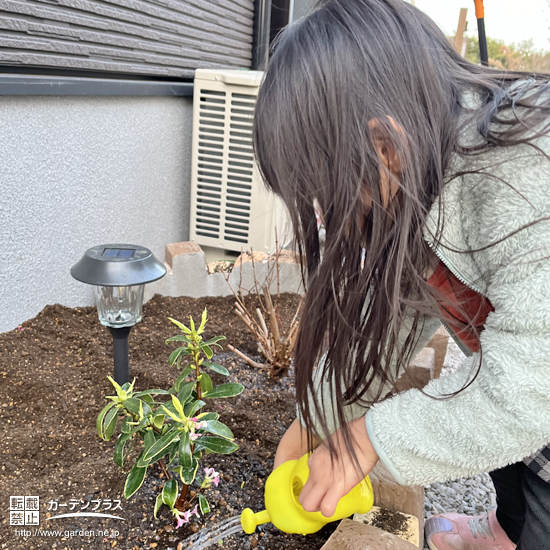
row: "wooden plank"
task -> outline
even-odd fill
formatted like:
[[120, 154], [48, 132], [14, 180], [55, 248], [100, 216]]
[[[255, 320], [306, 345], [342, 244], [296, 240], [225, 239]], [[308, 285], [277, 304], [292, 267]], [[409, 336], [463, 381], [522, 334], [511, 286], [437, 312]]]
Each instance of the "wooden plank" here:
[[352, 520], [344, 519], [339, 525], [337, 529], [322, 548], [322, 550], [417, 550], [416, 546], [404, 540], [381, 529]]
[[464, 34], [466, 30], [467, 22], [467, 16], [468, 8], [461, 8], [460, 12], [458, 25], [456, 34], [454, 40], [454, 48], [459, 54], [463, 55], [462, 50], [463, 50]]
[[419, 528], [420, 546], [422, 549], [423, 541], [424, 517], [424, 490], [423, 486], [408, 486], [400, 485], [393, 477], [380, 460], [369, 476], [372, 484], [374, 497], [374, 504], [379, 507], [408, 514], [416, 517], [419, 521]]

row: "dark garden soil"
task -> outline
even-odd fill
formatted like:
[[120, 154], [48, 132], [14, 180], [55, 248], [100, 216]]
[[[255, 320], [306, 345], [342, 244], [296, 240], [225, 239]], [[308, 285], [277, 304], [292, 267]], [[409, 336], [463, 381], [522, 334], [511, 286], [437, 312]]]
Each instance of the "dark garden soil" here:
[[[266, 478], [270, 474], [278, 441], [295, 416], [292, 378], [288, 377], [273, 380], [263, 371], [255, 370], [225, 349], [214, 358], [230, 370], [230, 381], [243, 383], [245, 390], [238, 398], [211, 400], [212, 406], [234, 433], [240, 449], [232, 455], [210, 455], [203, 458], [200, 467], [213, 467], [223, 475], [219, 486], [209, 491], [211, 514], [177, 530], [165, 506], [156, 521], [153, 516], [154, 501], [163, 483], [159, 468], [155, 465], [140, 491], [127, 502], [122, 495], [128, 467], [122, 471], [112, 460], [115, 438], [103, 443], [96, 434], [95, 420], [113, 389], [105, 376], [112, 373], [112, 341], [108, 330], [99, 325], [95, 308], [71, 309], [56, 305], [46, 307], [37, 317], [24, 323], [20, 328], [0, 335], [0, 548], [14, 550], [122, 548], [129, 550], [154, 548], [158, 550], [185, 548], [179, 543], [203, 526], [211, 526], [250, 507], [257, 511], [263, 509], [263, 490]], [[191, 313], [197, 320], [205, 306], [208, 310], [207, 338], [225, 334], [229, 343], [259, 360], [255, 343], [240, 320], [233, 314], [233, 298], [166, 298], [157, 296], [144, 306], [144, 318], [130, 333], [130, 373], [137, 378], [136, 389], [169, 388], [177, 375], [177, 369], [168, 365], [169, 352], [174, 346], [163, 342], [178, 330], [167, 320], [169, 316], [185, 322]], [[233, 535], [217, 547], [237, 549], [319, 549], [335, 527], [329, 526], [315, 536], [286, 535], [268, 523], [253, 535]], [[10, 496], [40, 496], [40, 525], [21, 527], [10, 525]], [[52, 515], [95, 509], [125, 519], [69, 518], [47, 520]], [[294, 314], [299, 298], [292, 295], [281, 296], [282, 317], [288, 321]], [[214, 383], [220, 383], [223, 377], [214, 375]]]

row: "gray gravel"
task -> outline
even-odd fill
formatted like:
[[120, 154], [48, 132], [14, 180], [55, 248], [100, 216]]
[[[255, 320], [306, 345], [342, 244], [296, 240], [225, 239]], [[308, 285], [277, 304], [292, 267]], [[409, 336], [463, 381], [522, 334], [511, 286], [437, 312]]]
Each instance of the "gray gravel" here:
[[[425, 519], [433, 515], [448, 512], [453, 512], [470, 515], [478, 515], [496, 508], [496, 500], [494, 486], [487, 472], [470, 478], [463, 478], [456, 480], [433, 484], [425, 486]], [[465, 357], [451, 337], [442, 373], [443, 376], [453, 373], [462, 365]]]

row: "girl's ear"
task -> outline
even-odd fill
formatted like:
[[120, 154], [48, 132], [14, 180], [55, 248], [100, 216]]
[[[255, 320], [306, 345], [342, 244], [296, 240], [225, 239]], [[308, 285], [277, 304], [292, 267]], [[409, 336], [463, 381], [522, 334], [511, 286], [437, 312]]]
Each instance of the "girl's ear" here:
[[[380, 173], [380, 190], [383, 208], [387, 208], [399, 190], [399, 182], [402, 170], [403, 148], [407, 147], [407, 139], [403, 128], [392, 117], [388, 116], [386, 117], [396, 131], [392, 133], [385, 124], [380, 119], [376, 118], [371, 119], [368, 124], [380, 163], [379, 169]], [[395, 139], [396, 132], [401, 138], [397, 143]]]

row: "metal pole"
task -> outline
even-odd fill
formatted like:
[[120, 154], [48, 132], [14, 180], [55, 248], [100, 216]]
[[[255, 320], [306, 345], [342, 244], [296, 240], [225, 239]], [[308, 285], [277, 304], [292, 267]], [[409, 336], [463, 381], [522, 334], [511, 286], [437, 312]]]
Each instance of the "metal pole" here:
[[474, 0], [476, 12], [476, 16], [478, 25], [478, 35], [480, 52], [480, 56], [481, 64], [488, 67], [488, 51], [486, 34], [484, 16], [484, 9], [483, 0]]
[[269, 54], [271, 23], [271, 12], [272, 0], [256, 0], [255, 12], [254, 17], [252, 70], [263, 70], [266, 68]]
[[129, 358], [128, 337], [132, 327], [126, 327], [118, 328], [108, 327], [111, 333], [113, 338], [114, 375], [114, 378], [117, 383], [121, 385], [130, 381], [129, 364]]

